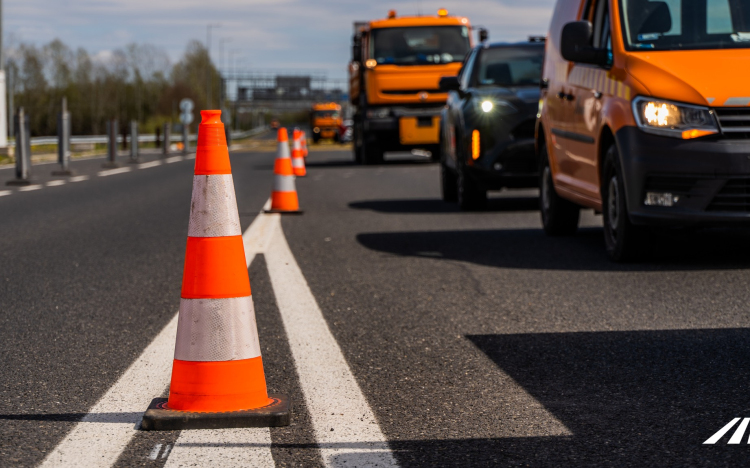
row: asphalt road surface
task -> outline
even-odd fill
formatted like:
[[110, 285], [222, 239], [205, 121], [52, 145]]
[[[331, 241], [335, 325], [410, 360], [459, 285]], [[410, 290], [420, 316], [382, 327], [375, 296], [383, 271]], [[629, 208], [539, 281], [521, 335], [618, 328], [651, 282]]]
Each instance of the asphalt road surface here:
[[[509, 191], [494, 195], [486, 212], [463, 213], [439, 200], [439, 166], [405, 157], [379, 166], [356, 167], [349, 151], [312, 149], [308, 161], [308, 176], [296, 181], [304, 214], [273, 221], [258, 214], [270, 194], [274, 153], [232, 153], [232, 167], [243, 230], [258, 222], [277, 222], [312, 296], [309, 314], [320, 313], [329, 333], [301, 345], [288, 315], [288, 299], [301, 293], [279, 288], [280, 244], [250, 258], [250, 275], [269, 392], [287, 392], [294, 401], [292, 426], [261, 431], [215, 433], [219, 440], [201, 442], [195, 432], [134, 432], [107, 466], [170, 466], [197, 450], [214, 450], [211, 456], [258, 454], [270, 466], [364, 466], [376, 458], [362, 446], [380, 434], [386, 442], [384, 463], [405, 466], [593, 466], [744, 466], [750, 458], [747, 433], [737, 435], [734, 425], [712, 445], [703, 443], [733, 419], [750, 417], [750, 333], [747, 230], [670, 231], [653, 234], [647, 261], [617, 266], [605, 258], [600, 217], [585, 212], [578, 236], [549, 239], [541, 232], [535, 191]], [[101, 159], [72, 163], [83, 180], [56, 185], [45, 174], [35, 191], [10, 190], [0, 204], [0, 466], [36, 466], [44, 462], [105, 396], [170, 323], [178, 309], [193, 169], [190, 160], [180, 157], [168, 163], [101, 175]], [[316, 366], [302, 361], [299, 346], [319, 344], [343, 356], [341, 373], [355, 391], [311, 386]], [[322, 408], [358, 398], [364, 407], [362, 415], [343, 414], [342, 426], [322, 427]], [[348, 435], [330, 449], [361, 454], [359, 459], [332, 454], [325, 442], [342, 431]], [[76, 458], [110, 450], [94, 436]], [[375, 432], [348, 431], [362, 421]], [[136, 389], [151, 378], [129, 383]], [[12, 177], [10, 171], [0, 170], [2, 180]]]

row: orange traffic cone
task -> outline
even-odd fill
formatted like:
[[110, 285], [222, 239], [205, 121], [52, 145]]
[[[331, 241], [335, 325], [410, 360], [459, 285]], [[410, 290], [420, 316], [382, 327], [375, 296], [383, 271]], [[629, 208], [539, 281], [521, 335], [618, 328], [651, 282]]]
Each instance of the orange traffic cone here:
[[302, 212], [299, 208], [298, 196], [296, 190], [295, 177], [290, 156], [287, 129], [282, 127], [278, 131], [278, 144], [277, 155], [274, 167], [274, 181], [271, 198], [271, 208], [264, 211], [267, 213], [301, 214]]
[[306, 136], [306, 132], [303, 131], [302, 134], [302, 145], [303, 157], [307, 158], [308, 154], [307, 141]]
[[199, 128], [190, 218], [174, 359], [168, 400], [161, 398], [154, 399], [143, 417], [142, 428], [146, 430], [163, 430], [244, 427], [262, 427], [288, 425], [290, 420], [289, 399], [283, 395], [268, 395], [260, 349], [250, 285], [224, 127], [220, 119], [221, 111], [201, 111], [202, 121]]
[[293, 132], [293, 139], [292, 162], [293, 169], [294, 175], [298, 177], [302, 177], [306, 176], [306, 171], [303, 152], [302, 147], [302, 132], [298, 129], [295, 128]]

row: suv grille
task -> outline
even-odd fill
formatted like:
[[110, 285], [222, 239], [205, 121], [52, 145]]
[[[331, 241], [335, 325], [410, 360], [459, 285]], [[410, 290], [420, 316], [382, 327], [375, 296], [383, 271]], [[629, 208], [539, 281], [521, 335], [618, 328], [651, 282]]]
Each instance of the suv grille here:
[[750, 212], [750, 178], [737, 178], [728, 180], [724, 186], [714, 198], [707, 208], [707, 211], [740, 212]]
[[734, 139], [750, 139], [750, 107], [745, 108], [739, 107], [734, 108], [727, 107], [723, 108], [714, 108], [722, 132], [726, 137]]

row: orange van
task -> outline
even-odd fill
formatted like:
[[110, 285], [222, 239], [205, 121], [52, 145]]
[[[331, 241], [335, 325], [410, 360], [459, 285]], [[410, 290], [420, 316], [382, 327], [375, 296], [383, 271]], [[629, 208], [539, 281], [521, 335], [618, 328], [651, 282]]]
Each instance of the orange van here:
[[646, 226], [673, 226], [750, 223], [750, 21], [750, 2], [743, 0], [557, 0], [547, 42], [536, 136], [540, 167], [540, 201], [544, 230], [551, 235], [572, 234], [577, 229], [580, 207], [591, 208], [603, 214], [605, 242], [609, 257], [618, 262], [634, 258], [644, 248]]

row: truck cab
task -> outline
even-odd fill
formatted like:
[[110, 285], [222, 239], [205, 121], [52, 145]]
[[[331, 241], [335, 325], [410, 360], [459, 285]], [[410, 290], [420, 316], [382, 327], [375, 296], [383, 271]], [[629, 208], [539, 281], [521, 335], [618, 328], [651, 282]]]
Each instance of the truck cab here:
[[330, 103], [317, 103], [312, 106], [310, 123], [312, 130], [312, 135], [313, 143], [318, 143], [322, 138], [339, 142], [341, 138], [341, 130], [343, 122], [341, 114], [341, 106], [334, 102]]
[[447, 101], [447, 93], [439, 89], [440, 77], [456, 75], [466, 55], [472, 48], [471, 28], [467, 18], [450, 15], [442, 8], [436, 16], [397, 16], [395, 11], [390, 11], [387, 18], [363, 23], [356, 23], [352, 47], [352, 60], [349, 67], [351, 104], [355, 107], [354, 122], [354, 151], [356, 161], [363, 164], [382, 163], [385, 151], [409, 151], [416, 148], [430, 151], [434, 160], [439, 160], [440, 111]]

